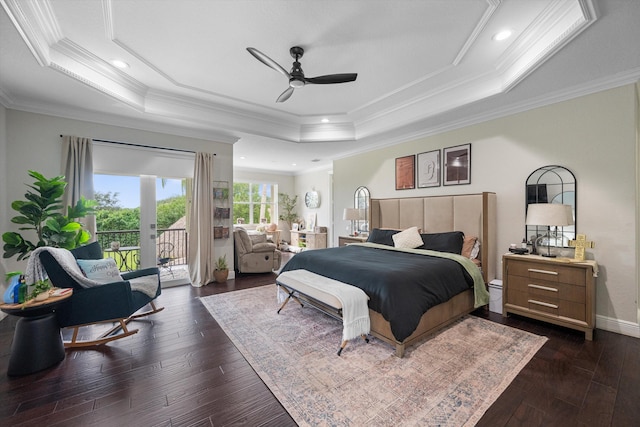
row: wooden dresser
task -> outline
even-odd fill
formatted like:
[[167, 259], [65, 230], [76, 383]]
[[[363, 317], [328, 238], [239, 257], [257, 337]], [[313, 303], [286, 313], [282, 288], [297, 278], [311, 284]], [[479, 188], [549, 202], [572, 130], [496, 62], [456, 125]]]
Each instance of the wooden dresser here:
[[547, 258], [535, 255], [517, 255], [505, 254], [503, 258], [503, 316], [513, 313], [585, 332], [585, 340], [592, 340], [595, 323], [595, 281], [593, 264], [572, 262], [562, 258]]

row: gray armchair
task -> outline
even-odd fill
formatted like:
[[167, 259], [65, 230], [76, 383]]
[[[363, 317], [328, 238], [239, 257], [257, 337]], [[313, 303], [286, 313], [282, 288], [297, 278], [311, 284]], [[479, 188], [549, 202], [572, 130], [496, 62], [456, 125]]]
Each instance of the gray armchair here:
[[262, 234], [254, 235], [249, 235], [245, 229], [241, 228], [234, 229], [234, 245], [235, 267], [237, 272], [244, 273], [259, 273], [270, 272], [280, 268], [281, 260], [281, 253], [277, 248], [276, 244], [268, 241], [266, 235]]

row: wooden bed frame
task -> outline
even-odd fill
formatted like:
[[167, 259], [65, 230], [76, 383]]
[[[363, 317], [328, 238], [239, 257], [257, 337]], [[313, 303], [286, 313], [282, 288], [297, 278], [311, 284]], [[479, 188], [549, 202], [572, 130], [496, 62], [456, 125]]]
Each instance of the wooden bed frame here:
[[[495, 278], [497, 265], [496, 238], [496, 193], [485, 192], [476, 194], [409, 198], [371, 199], [370, 228], [385, 228], [404, 229], [415, 225], [424, 233], [431, 233], [453, 231], [463, 231], [466, 236], [477, 236], [481, 244], [480, 257], [485, 285]], [[417, 329], [402, 342], [397, 341], [391, 331], [390, 324], [380, 313], [370, 310], [371, 330], [372, 335], [394, 346], [398, 357], [403, 357], [406, 347], [413, 344], [474, 310], [474, 294], [472, 288], [441, 304], [429, 309], [422, 317]]]

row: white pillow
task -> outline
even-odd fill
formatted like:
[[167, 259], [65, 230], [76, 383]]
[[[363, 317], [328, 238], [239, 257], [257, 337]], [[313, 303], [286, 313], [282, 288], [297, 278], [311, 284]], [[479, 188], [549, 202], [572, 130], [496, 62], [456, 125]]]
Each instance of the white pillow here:
[[405, 248], [410, 249], [419, 247], [423, 245], [424, 243], [420, 234], [417, 227], [411, 227], [407, 229], [393, 235], [392, 236], [393, 241], [396, 248]]
[[120, 272], [113, 258], [104, 258], [106, 259], [92, 260], [88, 260], [78, 259], [77, 262], [82, 271], [87, 278], [103, 284], [114, 282], [121, 281]]
[[471, 249], [470, 259], [477, 259], [478, 256], [480, 251], [480, 243], [477, 239], [476, 242], [475, 241], [472, 251]]

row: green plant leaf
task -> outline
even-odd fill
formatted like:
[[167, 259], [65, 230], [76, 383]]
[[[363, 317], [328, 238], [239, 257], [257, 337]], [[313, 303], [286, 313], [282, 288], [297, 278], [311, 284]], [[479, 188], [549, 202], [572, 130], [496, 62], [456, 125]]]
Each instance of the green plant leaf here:
[[77, 235], [76, 240], [76, 246], [79, 246], [88, 242], [91, 238], [91, 233], [85, 230], [81, 230]]
[[11, 245], [18, 245], [25, 240], [17, 233], [13, 232], [4, 232], [2, 236], [4, 242]]
[[55, 232], [59, 232], [63, 231], [59, 223], [54, 219], [50, 219], [46, 221], [46, 227], [51, 230]]
[[29, 218], [22, 216], [18, 217], [13, 217], [11, 220], [12, 223], [19, 224], [31, 224], [32, 222]]
[[62, 231], [68, 232], [69, 231], [76, 231], [81, 229], [82, 228], [82, 224], [79, 223], [74, 221], [75, 222], [70, 222], [62, 227], [61, 230]]

